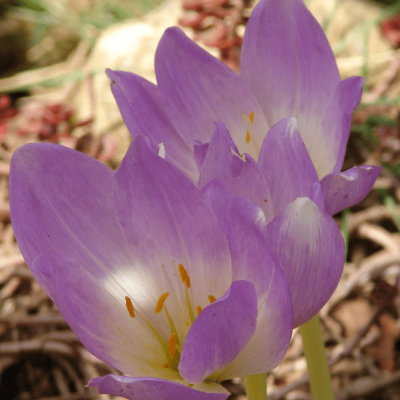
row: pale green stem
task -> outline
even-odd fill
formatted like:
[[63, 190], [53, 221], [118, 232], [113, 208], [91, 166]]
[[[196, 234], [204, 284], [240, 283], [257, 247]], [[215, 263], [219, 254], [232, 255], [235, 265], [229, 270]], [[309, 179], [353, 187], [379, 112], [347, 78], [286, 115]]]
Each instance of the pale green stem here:
[[248, 400], [267, 400], [267, 373], [261, 373], [263, 374], [252, 375], [245, 377], [245, 382], [247, 397]]
[[313, 400], [334, 400], [335, 398], [328, 364], [318, 314], [299, 328], [302, 336], [304, 353], [306, 358], [310, 383], [311, 392]]

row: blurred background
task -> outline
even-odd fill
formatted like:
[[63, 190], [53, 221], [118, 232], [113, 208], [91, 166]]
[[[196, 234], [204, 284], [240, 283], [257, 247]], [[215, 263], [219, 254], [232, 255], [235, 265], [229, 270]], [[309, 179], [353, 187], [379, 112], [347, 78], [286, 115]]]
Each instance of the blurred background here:
[[[46, 141], [74, 148], [117, 168], [129, 145], [129, 134], [123, 124], [104, 73], [106, 67], [134, 72], [154, 82], [154, 52], [162, 33], [168, 26], [179, 25], [203, 47], [238, 71], [241, 45], [246, 23], [255, 4], [252, 0], [59, 0], [0, 0], [0, 400], [111, 400], [112, 396], [99, 396], [94, 388], [83, 388], [92, 377], [116, 372], [85, 350], [59, 314], [55, 306], [33, 279], [18, 250], [10, 222], [8, 198], [8, 179], [10, 158], [14, 150], [24, 143]], [[377, 400], [400, 400], [400, 314], [398, 285], [400, 264], [400, 1], [332, 0], [304, 0], [323, 27], [333, 48], [342, 77], [361, 75], [366, 81], [361, 105], [355, 113], [344, 169], [363, 164], [383, 165], [382, 173], [373, 190], [362, 203], [335, 216], [347, 244], [347, 262], [339, 287], [321, 313], [325, 341], [338, 399]], [[300, 335], [296, 332], [285, 360], [268, 377], [269, 399], [305, 400], [310, 398]], [[224, 383], [234, 399], [246, 399], [243, 381], [238, 379]]]

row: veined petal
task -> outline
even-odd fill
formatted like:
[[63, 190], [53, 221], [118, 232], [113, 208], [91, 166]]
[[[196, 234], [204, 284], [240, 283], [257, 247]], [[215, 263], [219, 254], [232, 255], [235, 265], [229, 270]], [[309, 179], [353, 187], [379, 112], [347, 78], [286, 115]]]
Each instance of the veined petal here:
[[258, 162], [259, 167], [266, 179], [272, 196], [272, 202], [275, 215], [282, 211], [286, 206], [298, 197], [309, 196], [311, 187], [314, 182], [318, 182], [318, 176], [310, 157], [297, 128], [296, 118], [285, 118], [272, 127], [265, 138], [262, 146]]
[[238, 150], [232, 140], [227, 129], [222, 123], [215, 122], [215, 131], [208, 147], [207, 153], [201, 167], [199, 181], [199, 187], [202, 187], [210, 181], [214, 179], [221, 180], [232, 196], [244, 196], [250, 199], [259, 207], [263, 210], [267, 222], [271, 221], [273, 217], [273, 208], [269, 188], [264, 177], [258, 168], [257, 164], [249, 155], [245, 155], [245, 161], [237, 155]]
[[282, 270], [272, 255], [261, 229], [263, 221], [259, 221], [261, 210], [245, 198], [237, 197], [231, 201], [224, 218], [222, 225], [227, 237], [232, 256], [233, 272], [233, 279], [237, 280], [242, 279], [253, 283], [258, 296], [258, 315], [256, 332], [244, 349], [227, 368], [226, 367], [218, 377], [219, 381], [238, 376], [243, 376], [265, 372], [274, 368], [282, 361], [290, 342], [293, 326], [293, 312], [291, 298], [286, 278]]
[[213, 179], [206, 185], [205, 185], [201, 191], [202, 194], [207, 201], [211, 207], [218, 221], [221, 223], [223, 217], [226, 211], [228, 203], [231, 198], [230, 194], [223, 183], [219, 180]]
[[98, 161], [82, 153], [57, 145], [43, 143], [25, 145], [16, 150], [12, 158], [10, 177], [10, 208], [13, 227], [20, 249], [29, 267], [37, 256], [48, 251], [54, 251], [67, 257], [71, 256], [101, 280], [118, 271], [129, 263], [129, 256], [114, 213], [111, 194], [112, 188], [113, 171]]
[[[193, 308], [199, 306], [203, 308], [209, 304], [208, 295], [219, 297], [223, 295], [231, 283], [231, 265], [229, 249], [224, 235], [210, 207], [197, 189], [183, 173], [152, 152], [145, 137], [139, 135], [133, 142], [115, 175], [114, 188], [115, 209], [117, 217], [124, 235], [124, 239], [129, 249], [134, 277], [130, 281], [136, 302], [148, 319], [153, 322], [166, 339], [170, 337], [168, 321], [164, 314], [154, 314], [154, 308], [160, 295], [167, 292], [170, 294], [165, 303], [175, 323], [178, 336], [183, 339], [190, 325], [188, 312], [191, 307], [186, 302], [186, 285], [181, 281], [180, 268], [186, 270], [191, 282], [189, 294]], [[151, 301], [147, 304], [147, 293], [150, 293]]]
[[346, 208], [354, 205], [361, 201], [369, 192], [380, 173], [382, 168], [375, 166], [358, 166], [340, 173], [333, 173], [328, 175], [321, 180], [321, 186], [323, 191], [325, 202], [325, 209], [331, 216]]
[[79, 339], [90, 352], [108, 364], [128, 374], [143, 376], [155, 376], [173, 379], [177, 379], [180, 375], [164, 367], [166, 359], [160, 344], [147, 326], [139, 316], [131, 318], [125, 305], [125, 295], [132, 295], [123, 288], [123, 282], [119, 282], [110, 276], [107, 284], [101, 280], [85, 265], [54, 252], [47, 252], [36, 257], [31, 266], [31, 270], [38, 281], [55, 303], [66, 321], [77, 335]]
[[363, 83], [363, 78], [357, 76], [353, 76], [339, 82], [328, 103], [322, 115], [319, 127], [315, 134], [314, 138], [306, 144], [319, 176], [321, 178], [332, 172], [340, 172], [345, 155], [346, 147], [350, 132], [351, 124], [351, 116], [355, 109], [359, 104], [361, 99]]
[[287, 278], [292, 298], [294, 311], [294, 327], [298, 326], [306, 322], [318, 312], [330, 297], [338, 284], [344, 265], [345, 247], [343, 238], [335, 221], [308, 198], [298, 198], [284, 209], [267, 227], [267, 237], [272, 251], [283, 269]]
[[244, 348], [255, 332], [257, 321], [257, 296], [253, 284], [247, 281], [242, 280], [233, 282], [225, 295], [202, 310], [189, 330], [184, 343], [178, 368], [182, 378], [191, 383], [199, 383], [215, 372], [227, 366]]
[[[308, 150], [313, 146], [314, 141], [318, 141], [323, 133], [320, 126], [321, 116], [325, 110], [340, 80], [339, 74], [333, 53], [322, 29], [301, 0], [264, 0], [259, 2], [255, 8], [247, 25], [242, 48], [240, 75], [249, 86], [263, 109], [268, 125], [272, 126], [280, 120], [284, 118], [293, 116], [297, 118], [300, 133]], [[335, 133], [339, 142], [342, 137], [341, 129]], [[312, 159], [315, 164], [314, 157], [317, 153], [310, 153]], [[329, 140], [332, 140], [332, 134], [329, 130]], [[341, 119], [337, 122], [341, 128]], [[329, 167], [333, 169], [334, 164]]]
[[[246, 152], [256, 157], [263, 137], [267, 130], [265, 119], [259, 105], [249, 89], [239, 76], [223, 63], [212, 56], [192, 41], [179, 28], [168, 28], [164, 34], [157, 48], [155, 63], [155, 68], [159, 90], [164, 99], [165, 108], [179, 133], [188, 145], [192, 145], [193, 141], [198, 140], [205, 144], [210, 141], [214, 129], [212, 121], [219, 121], [225, 124], [241, 152]], [[249, 125], [253, 131], [262, 133], [247, 136]], [[252, 123], [249, 119], [251, 112], [254, 117]]]
[[171, 122], [164, 108], [157, 86], [146, 80], [132, 73], [120, 71], [107, 70], [107, 74], [111, 81], [111, 88], [125, 123], [132, 137], [142, 134], [147, 136], [155, 149], [158, 153], [158, 146], [161, 142], [165, 146], [166, 156], [166, 160], [175, 165], [183, 171], [195, 181], [197, 181], [198, 173], [193, 155], [193, 144], [187, 145], [181, 138]]
[[212, 389], [219, 389], [218, 393], [200, 391], [183, 385], [178, 383], [152, 378], [134, 378], [126, 376], [110, 375], [92, 379], [87, 386], [92, 386], [97, 387], [99, 394], [110, 394], [114, 396], [121, 396], [131, 400], [184, 400], [226, 400], [229, 395], [220, 385], [213, 384], [204, 386], [212, 386]]

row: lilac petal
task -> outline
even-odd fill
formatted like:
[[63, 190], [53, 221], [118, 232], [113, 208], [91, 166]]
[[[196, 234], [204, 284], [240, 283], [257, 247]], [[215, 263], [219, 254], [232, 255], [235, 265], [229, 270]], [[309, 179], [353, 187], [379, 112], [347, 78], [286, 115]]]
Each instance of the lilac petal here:
[[206, 393], [177, 383], [155, 378], [135, 378], [126, 376], [112, 375], [105, 376], [92, 379], [87, 386], [95, 386], [98, 390], [99, 394], [109, 394], [126, 398], [130, 400], [209, 400], [226, 400], [230, 393]]
[[31, 270], [39, 283], [54, 301], [63, 317], [77, 335], [79, 339], [90, 352], [108, 364], [127, 373], [145, 375], [164, 374], [163, 364], [165, 360], [159, 343], [148, 327], [137, 318], [131, 318], [126, 310], [124, 298], [129, 294], [114, 278], [106, 282], [99, 279], [86, 265], [54, 252], [46, 252], [35, 258], [31, 266]]
[[193, 156], [192, 145], [188, 146], [181, 138], [175, 129], [168, 116], [164, 108], [157, 86], [146, 80], [132, 73], [120, 71], [107, 70], [107, 74], [111, 81], [111, 88], [125, 123], [132, 137], [142, 134], [147, 136], [152, 144], [153, 148], [158, 152], [158, 145], [163, 142], [166, 153], [166, 160], [177, 166], [196, 181], [198, 175]]
[[277, 366], [282, 360], [290, 342], [293, 326], [293, 314], [291, 298], [285, 275], [271, 253], [265, 238], [260, 228], [260, 209], [243, 197], [237, 197], [231, 201], [222, 223], [223, 228], [226, 234], [232, 255], [233, 275], [234, 280], [246, 280], [252, 282], [257, 292], [259, 309], [256, 332], [243, 351], [222, 373], [218, 378], [222, 380], [234, 377], [260, 373], [268, 371]]
[[223, 183], [213, 178], [207, 185], [205, 185], [201, 191], [202, 194], [207, 201], [211, 207], [218, 221], [221, 223], [223, 217], [226, 211], [228, 203], [231, 198], [230, 194]]
[[236, 147], [231, 138], [228, 131], [222, 123], [217, 122], [215, 125], [215, 131], [208, 147], [208, 150], [200, 171], [199, 183], [199, 187], [202, 187], [210, 181], [214, 179], [220, 180], [226, 187], [232, 196], [244, 196], [249, 198], [258, 206], [262, 209], [268, 222], [273, 218], [273, 210], [270, 192], [266, 181], [254, 160], [250, 156], [245, 155], [246, 162], [239, 158]]
[[210, 141], [213, 131], [213, 121], [220, 121], [226, 125], [241, 152], [245, 152], [255, 156], [263, 138], [253, 134], [250, 140], [246, 140], [248, 127], [248, 123], [242, 115], [249, 117], [250, 113], [254, 113], [254, 119], [251, 125], [254, 131], [266, 132], [266, 123], [262, 112], [257, 102], [249, 89], [236, 73], [223, 63], [212, 56], [192, 41], [178, 28], [168, 28], [164, 34], [157, 48], [155, 66], [159, 90], [164, 99], [165, 107], [176, 128], [188, 145], [192, 144], [195, 139], [205, 143]]
[[[84, 154], [62, 146], [42, 143], [43, 144], [29, 144], [18, 149], [12, 157], [10, 177], [10, 198], [11, 218], [15, 234], [21, 251], [28, 265], [31, 266], [34, 259], [41, 253], [52, 250], [68, 257], [72, 256], [86, 266], [90, 272], [102, 279], [110, 273], [117, 272], [120, 264], [126, 264], [129, 259], [114, 213], [111, 194], [112, 188], [113, 171], [98, 161]], [[107, 265], [107, 273], [101, 270], [100, 264]]]
[[340, 173], [333, 173], [328, 175], [321, 180], [321, 185], [325, 201], [325, 207], [328, 214], [333, 215], [348, 207], [350, 207], [361, 201], [369, 192], [372, 188], [374, 183], [381, 171], [382, 167], [372, 166], [358, 166]]
[[362, 93], [363, 83], [363, 78], [357, 76], [353, 76], [343, 81], [339, 82], [329, 101], [321, 119], [319, 131], [312, 143], [308, 142], [306, 144], [319, 176], [321, 178], [332, 172], [340, 172], [344, 158], [351, 125], [351, 117], [353, 112], [360, 102]]
[[233, 282], [225, 295], [201, 311], [188, 332], [184, 343], [178, 368], [182, 378], [191, 383], [199, 383], [216, 371], [222, 369], [235, 359], [251, 338], [256, 330], [257, 318], [257, 296], [253, 284], [244, 280]]
[[[333, 53], [321, 27], [305, 6], [302, 0], [262, 0], [256, 6], [247, 25], [242, 48], [240, 75], [250, 87], [262, 108], [269, 127], [284, 118], [292, 116], [297, 117], [299, 129], [307, 149], [311, 148], [315, 142], [320, 142], [321, 135], [325, 135], [324, 145], [333, 139], [331, 130], [326, 135], [320, 127], [321, 118], [340, 80], [340, 76], [338, 71]], [[334, 131], [341, 126], [341, 117], [336, 123]], [[341, 128], [334, 135], [338, 135], [337, 140], [341, 140]], [[310, 154], [314, 162], [314, 153]]]
[[197, 166], [199, 170], [200, 170], [203, 163], [208, 150], [209, 143], [203, 144], [200, 142], [195, 140], [194, 143], [194, 155]]
[[288, 281], [294, 308], [294, 327], [298, 326], [306, 322], [318, 312], [330, 297], [338, 284], [344, 265], [345, 247], [343, 238], [335, 221], [308, 198], [298, 198], [284, 209], [267, 227], [267, 237], [272, 251], [283, 269]]
[[[186, 306], [185, 287], [179, 276], [178, 269], [179, 264], [183, 265], [191, 280], [190, 296], [193, 307], [209, 305], [208, 295], [219, 297], [223, 295], [231, 283], [231, 266], [229, 249], [220, 226], [209, 205], [197, 189], [183, 173], [152, 152], [146, 138], [139, 135], [133, 142], [115, 175], [114, 188], [115, 210], [130, 253], [135, 274], [134, 285], [137, 299], [143, 298], [147, 301], [143, 306], [145, 314], [157, 327], [168, 341], [170, 335], [168, 322], [163, 314], [155, 317], [154, 309], [159, 297], [166, 292], [171, 293], [166, 303], [176, 326], [178, 336], [184, 337], [188, 328], [186, 324], [188, 308]], [[150, 293], [151, 299], [146, 298], [146, 293]]]
[[258, 164], [267, 181], [272, 198], [272, 202], [275, 215], [282, 211], [286, 206], [298, 197], [309, 196], [311, 187], [314, 182], [318, 182], [318, 176], [298, 130], [295, 118], [285, 118], [272, 127], [264, 140], [259, 157]]
[[210, 180], [217, 179], [224, 183], [228, 187], [233, 185], [233, 182], [237, 179], [245, 164], [243, 160], [238, 155], [238, 150], [229, 133], [225, 126], [219, 122], [215, 122], [215, 130], [207, 149], [207, 152], [201, 167], [198, 185], [199, 188], [204, 187]]

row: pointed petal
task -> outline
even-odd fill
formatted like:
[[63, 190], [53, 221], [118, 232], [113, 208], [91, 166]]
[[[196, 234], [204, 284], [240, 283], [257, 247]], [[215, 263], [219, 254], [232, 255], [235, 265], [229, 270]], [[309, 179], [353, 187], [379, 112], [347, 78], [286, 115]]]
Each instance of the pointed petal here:
[[298, 130], [295, 118], [285, 118], [273, 126], [268, 133], [263, 143], [258, 162], [259, 167], [266, 179], [272, 196], [273, 207], [275, 215], [282, 211], [286, 206], [298, 197], [304, 196], [308, 197], [313, 183], [319, 180], [316, 172], [309, 155]]
[[245, 164], [243, 160], [238, 155], [238, 150], [229, 133], [225, 126], [219, 122], [215, 122], [215, 130], [207, 149], [207, 152], [201, 167], [198, 185], [199, 189], [203, 187], [209, 182], [214, 179], [218, 179], [226, 185], [229, 191], [234, 182], [239, 175]]
[[[185, 298], [185, 287], [177, 271], [181, 263], [186, 270], [191, 280], [190, 296], [193, 306], [205, 307], [208, 303], [208, 295], [222, 296], [231, 284], [231, 266], [229, 249], [224, 235], [210, 207], [196, 188], [183, 173], [152, 152], [145, 137], [139, 135], [132, 144], [120, 167], [115, 174], [114, 190], [116, 214], [131, 256], [131, 262], [135, 275], [135, 300], [139, 301], [147, 318], [153, 322], [168, 341], [170, 335], [168, 322], [164, 315], [154, 313], [154, 308], [160, 295], [166, 292], [171, 293], [166, 303], [180, 337], [184, 337], [188, 328], [185, 322], [188, 318], [188, 309]], [[148, 300], [145, 296], [149, 292], [153, 298], [147, 304], [139, 299]]]
[[216, 371], [226, 367], [243, 349], [255, 332], [257, 320], [257, 296], [253, 285], [247, 281], [234, 281], [225, 295], [202, 310], [190, 328], [184, 343], [178, 368], [182, 378], [191, 383], [199, 383]]
[[351, 126], [351, 116], [355, 109], [359, 104], [361, 99], [363, 84], [363, 78], [356, 76], [352, 76], [343, 81], [339, 82], [328, 103], [325, 110], [322, 115], [319, 127], [312, 140], [308, 140], [306, 144], [319, 176], [321, 178], [332, 172], [340, 172], [343, 162], [345, 154]]
[[[324, 134], [324, 145], [332, 140], [341, 141], [342, 135], [341, 127], [342, 121], [341, 116], [332, 128], [336, 139], [332, 139], [332, 130], [325, 134], [321, 126], [321, 118], [340, 80], [339, 74], [333, 53], [322, 29], [301, 0], [262, 0], [254, 9], [246, 28], [241, 55], [241, 76], [250, 87], [262, 108], [269, 127], [284, 118], [292, 116], [297, 118], [300, 133], [308, 150], [321, 142], [321, 138]], [[338, 154], [337, 150], [330, 158], [329, 172], [332, 172]], [[317, 163], [313, 156], [318, 156], [318, 148], [326, 153], [318, 147], [310, 154], [313, 162]]]
[[[90, 381], [88, 386], [92, 386], [97, 387], [99, 394], [109, 394], [126, 398], [130, 400], [164, 400], [168, 399], [179, 400], [226, 400], [230, 393], [206, 393], [177, 383], [159, 379], [151, 378], [135, 378], [126, 376], [112, 375], [107, 376], [95, 378]], [[217, 385], [212, 385], [213, 389]]]
[[198, 174], [193, 155], [193, 147], [192, 143], [186, 144], [181, 138], [171, 122], [164, 108], [161, 97], [156, 86], [150, 82], [132, 73], [120, 71], [107, 70], [107, 74], [111, 81], [111, 88], [125, 123], [132, 137], [142, 134], [148, 137], [157, 152], [159, 143], [164, 143], [166, 154], [166, 160], [175, 165], [195, 180], [197, 180]]
[[370, 166], [358, 166], [340, 173], [333, 173], [328, 175], [321, 180], [321, 185], [325, 200], [325, 207], [328, 214], [333, 215], [348, 207], [351, 207], [359, 202], [368, 194], [381, 171], [382, 167]]
[[111, 275], [107, 282], [102, 280], [88, 270], [87, 266], [54, 252], [46, 252], [35, 258], [31, 267], [33, 274], [40, 284], [54, 301], [63, 317], [77, 335], [79, 339], [90, 352], [108, 364], [127, 373], [145, 376], [159, 376], [174, 377], [163, 365], [166, 361], [161, 346], [146, 324], [137, 317], [131, 318], [125, 306], [125, 296], [130, 294]]
[[344, 265], [345, 247], [343, 238], [335, 221], [308, 198], [298, 198], [283, 210], [267, 227], [267, 237], [272, 251], [283, 269], [288, 281], [294, 308], [294, 327], [298, 326], [306, 322], [318, 312], [330, 297], [338, 284]]
[[156, 74], [160, 92], [164, 99], [165, 106], [177, 130], [189, 146], [195, 139], [204, 143], [209, 142], [213, 132], [213, 121], [220, 121], [226, 125], [241, 152], [252, 154], [255, 158], [263, 138], [255, 135], [248, 141], [246, 141], [248, 123], [242, 115], [249, 116], [252, 111], [255, 116], [252, 125], [255, 131], [266, 132], [266, 123], [262, 112], [257, 102], [249, 89], [235, 72], [201, 48], [191, 40], [178, 28], [168, 28], [164, 34], [157, 48], [155, 64]]
[[237, 197], [230, 204], [222, 225], [227, 237], [232, 256], [233, 274], [233, 280], [243, 279], [253, 283], [258, 295], [258, 305], [259, 309], [256, 332], [239, 356], [222, 372], [218, 379], [223, 380], [238, 376], [262, 373], [271, 370], [281, 362], [286, 352], [290, 342], [293, 326], [293, 314], [291, 298], [285, 275], [270, 252], [265, 238], [260, 228], [264, 221], [259, 221], [261, 210], [245, 198]]
[[197, 166], [199, 170], [200, 170], [205, 158], [208, 149], [209, 143], [203, 144], [195, 139], [194, 144], [194, 155]]
[[200, 171], [199, 183], [199, 187], [202, 187], [210, 181], [214, 179], [220, 180], [225, 186], [232, 196], [245, 196], [251, 200], [262, 209], [268, 223], [273, 217], [273, 210], [270, 192], [266, 180], [259, 170], [255, 161], [249, 156], [245, 155], [246, 163], [237, 155], [237, 149], [230, 136], [228, 131], [222, 123], [217, 122], [215, 125], [215, 131], [208, 147], [208, 150]]

